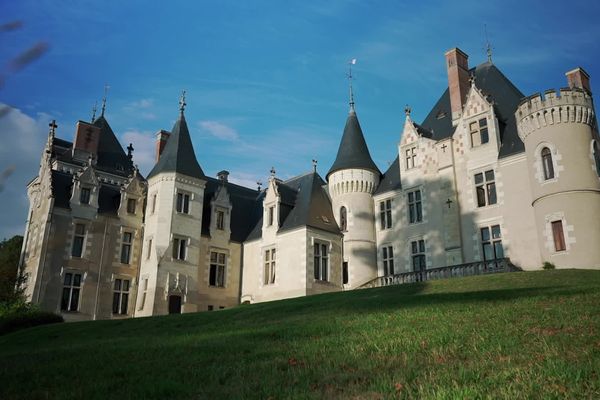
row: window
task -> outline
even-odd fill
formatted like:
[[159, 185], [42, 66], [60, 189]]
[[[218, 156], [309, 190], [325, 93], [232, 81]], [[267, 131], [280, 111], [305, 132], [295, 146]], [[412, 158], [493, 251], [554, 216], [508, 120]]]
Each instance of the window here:
[[136, 203], [137, 203], [136, 199], [128, 199], [127, 202], [127, 212], [130, 214], [135, 214], [136, 210]]
[[275, 282], [276, 254], [276, 249], [272, 248], [274, 249], [269, 249], [265, 251], [264, 266], [264, 279], [263, 281], [265, 285], [272, 284]]
[[348, 263], [349, 262], [343, 262], [342, 265], [342, 282], [343, 284], [347, 284], [349, 282]]
[[149, 239], [148, 242], [146, 255], [146, 259], [150, 259], [152, 251], [152, 249], [153, 239]]
[[422, 209], [421, 194], [420, 190], [414, 190], [416, 191], [409, 192], [408, 195], [409, 223], [412, 224], [422, 222]]
[[415, 167], [416, 153], [416, 147], [413, 147], [406, 150], [406, 170], [411, 169]]
[[224, 280], [226, 260], [226, 254], [222, 253], [215, 252], [211, 252], [210, 257], [209, 285], [211, 286], [224, 287]]
[[600, 146], [597, 141], [593, 141], [593, 153], [595, 164], [597, 174], [600, 178]]
[[315, 242], [314, 245], [314, 280], [328, 281], [328, 246], [327, 244]]
[[78, 311], [80, 291], [82, 278], [81, 274], [77, 273], [65, 273], [64, 279], [62, 296], [61, 303], [61, 311]]
[[544, 147], [541, 152], [541, 156], [544, 175], [544, 180], [546, 180], [553, 179], [555, 175], [554, 176], [554, 171], [552, 157], [550, 149], [548, 147]]
[[504, 256], [501, 238], [501, 230], [500, 225], [494, 225], [490, 227], [485, 227], [480, 229], [483, 252], [484, 261], [494, 260], [497, 259], [504, 258]]
[[125, 315], [127, 314], [129, 294], [130, 281], [126, 279], [115, 279], [114, 286], [113, 294], [113, 298], [112, 313]]
[[344, 206], [340, 208], [340, 228], [342, 232], [346, 232], [347, 230], [347, 210]]
[[187, 240], [182, 238], [174, 238], [173, 241], [173, 259], [180, 260], [185, 260], [186, 258], [186, 254]]
[[426, 261], [424, 239], [419, 239], [421, 240], [416, 240], [411, 242], [411, 255], [413, 271], [418, 272], [426, 270]]
[[189, 214], [189, 209], [190, 195], [188, 194], [181, 193], [177, 193], [176, 206], [176, 211], [180, 213]]
[[476, 147], [486, 143], [488, 143], [489, 139], [487, 123], [487, 119], [484, 118], [477, 121], [470, 123], [469, 128], [471, 140], [472, 147]]
[[89, 204], [90, 200], [90, 196], [91, 192], [89, 188], [84, 188], [82, 187], [80, 191], [80, 203], [83, 204]]
[[392, 227], [392, 218], [391, 203], [391, 199], [387, 199], [387, 200], [380, 202], [380, 217], [381, 229], [388, 229]]
[[151, 211], [153, 213], [155, 213], [156, 210], [157, 194], [153, 194], [152, 196]]
[[75, 231], [73, 241], [72, 253], [70, 254], [74, 257], [82, 257], [82, 252], [85, 239], [85, 224], [75, 224]]
[[497, 204], [497, 199], [496, 192], [494, 170], [489, 170], [482, 173], [478, 173], [474, 176], [476, 188], [477, 199], [477, 203], [478, 207], [483, 207], [487, 205]]
[[216, 228], [219, 230], [224, 230], [224, 223], [225, 215], [224, 211], [220, 210], [217, 210], [216, 215]]
[[393, 247], [391, 246], [385, 246], [382, 250], [383, 255], [382, 260], [383, 258], [383, 262], [384, 276], [391, 275], [395, 274], [394, 273], [394, 264]]
[[270, 206], [268, 210], [268, 226], [272, 226], [274, 222], [274, 206]]
[[120, 259], [121, 263], [125, 264], [129, 264], [130, 262], [131, 255], [132, 237], [132, 233], [130, 232], [123, 232], [121, 248], [121, 255]]
[[556, 221], [552, 221], [551, 223], [554, 242], [555, 251], [557, 252], [566, 250], [566, 245], [564, 236], [564, 232], [561, 219]]
[[207, 308], [208, 311], [212, 311], [214, 310], [214, 306], [212, 305], [208, 305]]
[[144, 278], [143, 280], [142, 287], [143, 293], [142, 291], [142, 296], [139, 308], [139, 310], [143, 310], [143, 308], [144, 308], [147, 295], [148, 283], [148, 278]]

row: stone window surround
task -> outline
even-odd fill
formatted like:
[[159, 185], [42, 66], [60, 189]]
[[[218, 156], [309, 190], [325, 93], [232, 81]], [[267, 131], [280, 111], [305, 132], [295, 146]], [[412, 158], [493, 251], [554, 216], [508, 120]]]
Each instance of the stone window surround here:
[[[228, 287], [228, 277], [231, 272], [230, 270], [231, 266], [231, 257], [229, 249], [225, 248], [210, 246], [208, 249], [206, 257], [207, 262], [206, 263], [206, 285], [211, 288], [224, 289]], [[211, 261], [211, 253], [223, 254], [225, 255], [225, 259], [223, 275], [223, 286], [210, 285], [210, 271], [212, 262]], [[216, 265], [223, 265], [217, 262]]]
[[[500, 205], [499, 193], [498, 189], [499, 185], [497, 166], [493, 165], [488, 166], [482, 167], [469, 171], [469, 177], [472, 181], [471, 180], [471, 184], [473, 188], [472, 192], [473, 200], [473, 204], [476, 209], [487, 209], [497, 207]], [[496, 200], [494, 204], [489, 204], [489, 199], [488, 182], [485, 173], [491, 170], [494, 174], [494, 178], [493, 181], [489, 181], [494, 183], [494, 187]], [[477, 187], [482, 185], [484, 186], [486, 204], [482, 206], [478, 205]], [[479, 185], [475, 182], [475, 176], [481, 173], [483, 177], [483, 183]]]
[[[81, 302], [82, 294], [85, 283], [87, 276], [87, 271], [83, 271], [72, 268], [66, 267], [61, 267], [59, 276], [61, 280], [60, 290], [60, 294], [58, 297], [57, 312], [63, 312], [74, 313], [78, 312], [81, 308]], [[65, 288], [64, 281], [64, 276], [68, 273], [73, 274], [77, 274], [81, 275], [81, 279], [79, 287], [79, 294], [78, 305], [77, 310], [72, 311], [62, 310], [61, 307], [63, 289]]]
[[[171, 237], [171, 261], [178, 262], [186, 262], [189, 256], [190, 238], [182, 235], [176, 235], [172, 234]], [[179, 258], [181, 255], [181, 242], [185, 243], [184, 258]], [[176, 239], [178, 242], [177, 258], [173, 256], [175, 251], [174, 248]]]
[[[388, 260], [388, 271], [389, 269], [389, 261], [393, 262], [391, 270], [396, 273], [395, 269], [396, 263], [395, 261], [396, 255], [393, 244], [394, 243], [388, 242], [382, 244], [380, 248], [381, 260], [380, 266], [381, 268], [381, 276], [386, 276], [385, 271], [386, 269], [384, 264]], [[384, 247], [386, 249], [387, 257], [388, 258], [384, 258]], [[392, 255], [390, 258], [390, 248]]]
[[[86, 253], [86, 247], [90, 239], [89, 236], [89, 232], [90, 222], [85, 220], [73, 219], [72, 224], [72, 230], [69, 243], [68, 249], [69, 259], [85, 259]], [[73, 256], [73, 247], [75, 240], [75, 236], [81, 236], [76, 234], [76, 229], [77, 225], [84, 225], [84, 231], [81, 255], [81, 257]]]
[[[111, 306], [114, 307], [114, 293], [119, 292], [119, 311], [116, 313], [112, 312], [113, 316], [131, 316], [131, 310], [129, 306], [131, 302], [133, 292], [132, 288], [134, 287], [134, 278], [131, 276], [120, 274], [111, 274], [111, 291], [113, 295], [113, 298], [111, 302]], [[122, 287], [118, 290], [115, 289], [114, 284], [117, 279], [121, 279], [121, 286], [124, 280], [129, 282], [128, 290], [124, 291]], [[121, 303], [123, 294], [127, 294], [128, 296], [126, 309], [126, 313], [122, 314], [121, 312], [122, 308]], [[111, 312], [113, 309], [111, 308]]]
[[[545, 226], [543, 234], [545, 239], [545, 245], [551, 256], [568, 255], [572, 244], [576, 243], [576, 239], [573, 233], [574, 227], [568, 224], [563, 211], [558, 211], [553, 213], [552, 213], [545, 216]], [[562, 223], [563, 233], [565, 245], [565, 250], [556, 251], [554, 244], [554, 238], [552, 228], [552, 222], [560, 220]]]
[[[277, 269], [279, 250], [276, 244], [274, 242], [273, 244], [267, 245], [261, 247], [260, 260], [260, 273], [259, 280], [260, 278], [260, 283], [259, 287], [278, 287]], [[275, 249], [275, 259], [273, 260], [271, 254], [269, 260], [271, 264], [270, 268], [274, 268], [275, 276], [274, 282], [265, 283], [265, 264], [267, 263], [266, 256], [266, 252], [269, 251], [272, 255], [271, 251]]]
[[[176, 189], [174, 197], [174, 208], [175, 212], [179, 215], [191, 215], [193, 208], [193, 204], [194, 196], [191, 192], [180, 189]], [[177, 211], [178, 205], [177, 203], [179, 195], [183, 196], [182, 197], [182, 207], [181, 211]], [[187, 212], [185, 212], [185, 197], [188, 196], [187, 206], [188, 206]]]
[[[481, 148], [486, 145], [490, 143], [490, 136], [488, 116], [487, 115], [483, 116], [483, 118], [481, 114], [473, 117], [466, 121], [466, 132], [468, 137], [468, 141], [471, 149], [476, 149]], [[486, 129], [487, 135], [487, 141], [482, 143], [482, 137], [481, 132]], [[479, 144], [473, 144], [473, 134], [479, 134]], [[477, 130], [471, 130], [471, 126], [476, 123]], [[481, 126], [482, 121], [485, 121], [485, 126]]]
[[[328, 240], [324, 240], [319, 238], [312, 237], [311, 242], [311, 254], [313, 262], [313, 282], [331, 282], [331, 260], [332, 242]], [[315, 264], [315, 258], [317, 257], [315, 254], [315, 245], [325, 246], [327, 250], [327, 255], [320, 254], [319, 257], [320, 266], [322, 266], [323, 259], [327, 260], [326, 270], [327, 279], [318, 279], [314, 278], [316, 265]], [[322, 270], [320, 275], [322, 278]]]
[[[540, 142], [536, 147], [534, 154], [535, 159], [533, 167], [534, 176], [538, 182], [542, 185], [550, 184], [558, 181], [560, 173], [564, 170], [564, 166], [559, 163], [562, 159], [562, 155], [558, 151], [556, 147], [553, 143], [549, 142]], [[553, 169], [554, 173], [554, 177], [549, 179], [545, 179], [543, 163], [541, 153], [544, 148], [548, 148], [550, 150], [551, 154]]]
[[[378, 201], [377, 215], [379, 216], [378, 220], [379, 228], [381, 230], [388, 230], [393, 228], [393, 197], [388, 197]], [[389, 201], [389, 207], [387, 206]], [[383, 204], [383, 209], [381, 208]]]

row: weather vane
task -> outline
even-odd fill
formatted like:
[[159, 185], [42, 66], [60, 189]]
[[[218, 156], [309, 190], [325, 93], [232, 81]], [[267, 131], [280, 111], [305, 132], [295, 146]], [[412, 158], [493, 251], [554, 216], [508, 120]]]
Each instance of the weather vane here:
[[487, 26], [488, 25], [484, 24], [484, 31], [486, 42], [486, 48], [487, 58], [489, 63], [492, 63], [492, 47], [490, 42], [489, 41], [487, 30]]
[[183, 90], [181, 95], [179, 103], [180, 107], [180, 108], [181, 113], [183, 113], [185, 109], [186, 104], [187, 105], [185, 101], [186, 91], [187, 90]]
[[349, 81], [350, 97], [350, 111], [354, 111], [354, 107], [353, 88], [352, 84], [353, 80], [352, 69], [352, 65], [355, 65], [357, 61], [355, 57], [348, 62], [349, 68], [348, 77]]
[[107, 93], [110, 87], [106, 84], [105, 83], [104, 89], [104, 93], [102, 103], [101, 116], [103, 117], [105, 112], [106, 106], [107, 97]]

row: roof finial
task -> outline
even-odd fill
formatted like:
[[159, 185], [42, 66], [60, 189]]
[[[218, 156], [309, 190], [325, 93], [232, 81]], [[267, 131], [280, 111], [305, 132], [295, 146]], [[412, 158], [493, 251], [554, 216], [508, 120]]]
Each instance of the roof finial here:
[[95, 118], [97, 109], [97, 101], [95, 101], [95, 103], [92, 109], [92, 114], [91, 123], [93, 123], [95, 122]]
[[486, 48], [487, 58], [489, 63], [492, 63], [492, 47], [490, 42], [489, 41], [487, 31], [487, 26], [488, 25], [484, 24], [484, 30], [486, 42]]
[[104, 90], [104, 95], [102, 100], [101, 117], [104, 117], [106, 106], [107, 95], [108, 89], [111, 87], [106, 84], [105, 83]]
[[274, 167], [272, 167], [270, 171], [270, 175], [273, 179], [275, 177], [276, 171]]
[[348, 77], [349, 81], [350, 99], [350, 103], [349, 101], [350, 107], [350, 112], [355, 112], [354, 103], [353, 91], [353, 87], [352, 83], [353, 83], [352, 69], [352, 65], [356, 65], [356, 59], [354, 58], [348, 62], [349, 66], [349, 70]]
[[317, 165], [318, 161], [316, 159], [312, 159], [313, 172], [315, 172], [316, 174], [317, 169]]
[[256, 182], [257, 186], [257, 190], [260, 192], [262, 189], [262, 182], [260, 181], [258, 181]]
[[407, 103], [404, 110], [406, 116], [410, 116], [411, 112], [412, 111], [410, 106]]
[[52, 141], [54, 139], [55, 135], [55, 131], [58, 126], [56, 123], [57, 122], [53, 119], [49, 125], [50, 128], [49, 133], [49, 137]]
[[132, 155], [132, 154], [134, 150], [134, 146], [133, 148], [132, 144], [131, 142], [127, 148], [128, 153], [127, 155], [130, 160], [131, 160], [133, 156]]
[[183, 114], [185, 109], [186, 104], [187, 105], [185, 101], [186, 90], [183, 90], [179, 100], [180, 110], [181, 114]]

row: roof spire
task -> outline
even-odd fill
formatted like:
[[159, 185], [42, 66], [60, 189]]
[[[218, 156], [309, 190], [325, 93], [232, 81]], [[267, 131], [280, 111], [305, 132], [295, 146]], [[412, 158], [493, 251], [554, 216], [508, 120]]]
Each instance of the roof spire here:
[[316, 174], [317, 169], [317, 165], [318, 161], [316, 159], [312, 159], [313, 172], [315, 172]]
[[95, 118], [97, 109], [97, 101], [95, 101], [95, 103], [92, 109], [92, 114], [91, 123], [93, 123], [95, 122]]
[[186, 105], [187, 105], [185, 101], [186, 90], [183, 90], [179, 101], [180, 108], [179, 108], [182, 115], [183, 115]]
[[53, 119], [49, 125], [50, 129], [49, 130], [49, 139], [52, 140], [54, 139], [55, 135], [55, 131], [58, 126], [56, 123], [57, 122]]
[[102, 101], [101, 116], [104, 117], [106, 106], [107, 95], [108, 89], [111, 87], [106, 84], [104, 86], [104, 95]]
[[349, 103], [350, 107], [350, 113], [355, 112], [354, 104], [353, 90], [352, 79], [353, 81], [352, 70], [352, 65], [356, 65], [356, 58], [352, 59], [348, 62], [349, 67], [349, 71], [348, 75], [349, 85], [350, 99]]
[[484, 30], [486, 42], [486, 50], [487, 58], [489, 63], [492, 63], [492, 47], [488, 37], [487, 30], [487, 26], [488, 25], [484, 24]]

